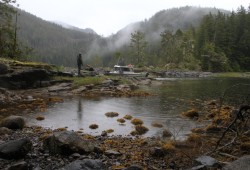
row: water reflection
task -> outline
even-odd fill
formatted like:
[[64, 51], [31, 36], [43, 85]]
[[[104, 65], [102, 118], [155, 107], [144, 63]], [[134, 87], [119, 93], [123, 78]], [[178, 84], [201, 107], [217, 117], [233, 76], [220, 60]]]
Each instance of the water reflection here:
[[[135, 118], [139, 118], [143, 120], [145, 126], [149, 128], [149, 130], [145, 136], [152, 136], [158, 134], [162, 130], [151, 126], [152, 121], [157, 121], [163, 124], [165, 128], [178, 136], [185, 136], [194, 127], [200, 126], [199, 122], [181, 118], [180, 117], [181, 112], [196, 106], [200, 102], [195, 102], [195, 106], [191, 105], [192, 101], [201, 101], [205, 100], [218, 99], [225, 89], [236, 83], [244, 81], [245, 83], [250, 81], [250, 80], [240, 79], [220, 79], [220, 81], [217, 79], [198, 79], [196, 80], [184, 80], [168, 81], [160, 85], [148, 87], [144, 90], [150, 91], [158, 95], [144, 98], [143, 97], [121, 98], [103, 97], [87, 99], [87, 98], [78, 97], [66, 98], [63, 103], [59, 103], [52, 108], [48, 108], [47, 112], [43, 113], [45, 117], [45, 121], [36, 121], [36, 115], [30, 118], [33, 123], [44, 127], [58, 128], [67, 126], [69, 130], [74, 130], [85, 129], [82, 131], [95, 135], [99, 135], [103, 130], [112, 129], [114, 130], [114, 135], [128, 135], [134, 128], [130, 121], [126, 121], [125, 126], [121, 126], [117, 121], [117, 119], [129, 114]], [[104, 113], [112, 111], [119, 113], [119, 116], [115, 118], [107, 118]], [[99, 128], [95, 130], [89, 129], [89, 125], [94, 123], [98, 124]]]
[[78, 124], [78, 128], [80, 128], [81, 127], [82, 119], [83, 112], [82, 99], [81, 97], [78, 97], [77, 112], [77, 116], [78, 120], [77, 118]]

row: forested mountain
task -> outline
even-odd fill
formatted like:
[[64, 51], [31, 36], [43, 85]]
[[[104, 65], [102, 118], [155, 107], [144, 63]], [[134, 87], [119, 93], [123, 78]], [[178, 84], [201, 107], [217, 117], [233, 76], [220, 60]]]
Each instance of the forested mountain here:
[[75, 29], [67, 29], [57, 24], [51, 22], [45, 21], [33, 15], [21, 10], [18, 10], [18, 18], [17, 23], [18, 31], [18, 38], [22, 43], [24, 45], [29, 47], [33, 49], [33, 53], [31, 55], [30, 59], [35, 60], [42, 61], [58, 65], [64, 65], [71, 66], [75, 65], [75, 58], [78, 52], [84, 52], [88, 50], [93, 42], [101, 37], [94, 33], [88, 33], [84, 30], [73, 28]]
[[215, 13], [219, 10], [212, 8], [182, 7], [184, 8], [176, 8], [167, 10], [163, 10], [157, 13], [148, 20], [130, 24], [126, 27], [122, 29], [116, 34], [106, 38], [101, 37], [93, 33], [87, 33], [79, 29], [66, 29], [63, 27], [53, 23], [45, 21], [33, 15], [21, 10], [18, 11], [18, 38], [26, 45], [33, 49], [32, 60], [36, 60], [48, 62], [53, 64], [69, 66], [75, 66], [75, 57], [78, 52], [86, 52], [85, 58], [88, 58], [91, 64], [102, 65], [111, 65], [114, 63], [109, 60], [115, 60], [121, 56], [126, 58], [129, 54], [129, 50], [131, 34], [132, 33], [137, 30], [144, 32], [150, 48], [148, 51], [149, 55], [156, 53], [160, 47], [160, 35], [164, 30], [168, 30], [174, 32], [178, 29], [185, 30], [191, 27], [197, 26], [204, 15], [208, 14], [210, 12]]
[[[144, 33], [145, 39], [148, 43], [146, 51], [147, 55], [146, 57], [150, 57], [149, 61], [150, 60], [152, 65], [157, 64], [162, 62], [156, 57], [160, 55], [161, 43], [161, 33], [167, 30], [172, 33], [174, 33], [179, 29], [185, 31], [189, 29], [193, 29], [197, 27], [204, 16], [210, 13], [214, 14], [218, 13], [219, 9], [213, 8], [205, 8], [195, 7], [185, 6], [187, 7], [175, 8], [160, 11], [151, 17], [150, 19], [130, 24], [126, 27], [117, 32], [118, 33], [106, 39], [107, 43], [106, 42], [107, 47], [102, 51], [102, 56], [108, 57], [113, 56], [114, 60], [118, 60], [116, 58], [122, 57], [126, 59], [129, 55], [131, 58], [130, 47], [131, 33], [138, 31]], [[219, 10], [225, 13], [229, 13], [229, 11]], [[160, 62], [155, 63], [151, 61], [157, 60]], [[107, 53], [105, 49], [110, 49]], [[128, 59], [127, 60], [132, 61]]]

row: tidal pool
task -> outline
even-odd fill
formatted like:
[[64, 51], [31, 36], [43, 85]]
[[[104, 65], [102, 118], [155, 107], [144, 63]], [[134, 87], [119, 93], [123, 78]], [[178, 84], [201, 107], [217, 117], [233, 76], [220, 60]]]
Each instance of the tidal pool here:
[[[64, 127], [68, 127], [68, 130], [73, 130], [77, 131], [83, 129], [82, 132], [94, 135], [100, 135], [103, 130], [112, 129], [115, 131], [109, 135], [120, 135], [125, 136], [130, 134], [134, 127], [128, 119], [123, 125], [116, 121], [118, 118], [122, 118], [127, 114], [144, 121], [144, 125], [150, 130], [143, 136], [160, 136], [163, 129], [169, 130], [177, 138], [182, 138], [189, 134], [192, 128], [203, 126], [199, 122], [181, 117], [180, 113], [194, 107], [198, 107], [199, 103], [205, 100], [217, 99], [222, 96], [225, 90], [234, 85], [239, 83], [250, 84], [250, 79], [223, 78], [214, 78], [212, 79], [169, 79], [157, 85], [157, 83], [150, 86], [145, 86], [144, 89], [155, 94], [154, 96], [146, 97], [134, 97], [128, 98], [124, 97], [116, 98], [108, 97], [86, 98], [78, 96], [65, 98], [63, 103], [57, 103], [48, 108], [46, 112], [42, 112], [28, 115], [28, 118], [31, 124], [54, 129]], [[119, 112], [119, 117], [110, 118], [105, 116], [105, 112]], [[152, 127], [152, 122], [160, 123], [165, 127], [161, 128]], [[45, 116], [45, 120], [39, 122], [35, 118], [39, 115]], [[97, 124], [100, 128], [93, 130], [88, 127], [92, 124]], [[237, 89], [243, 93], [248, 90], [249, 92], [249, 86], [242, 86], [247, 89]], [[196, 103], [196, 106], [191, 104]]]

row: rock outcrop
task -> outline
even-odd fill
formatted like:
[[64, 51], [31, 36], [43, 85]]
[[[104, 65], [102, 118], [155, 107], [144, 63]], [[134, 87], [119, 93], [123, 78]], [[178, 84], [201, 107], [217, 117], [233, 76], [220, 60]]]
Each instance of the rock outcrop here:
[[104, 165], [101, 160], [85, 159], [83, 160], [77, 160], [71, 163], [60, 169], [61, 170], [104, 170], [106, 169]]
[[18, 159], [23, 158], [31, 151], [32, 147], [32, 143], [29, 139], [23, 138], [24, 139], [20, 139], [12, 141], [7, 142], [0, 144], [0, 158], [7, 159]]
[[44, 149], [48, 150], [50, 153], [54, 155], [55, 154], [70, 155], [74, 153], [78, 153], [82, 154], [92, 152], [97, 148], [94, 142], [92, 141], [82, 139], [76, 132], [66, 131], [62, 131], [64, 132], [56, 132], [51, 136], [46, 139], [45, 140], [43, 146], [44, 144]]
[[19, 116], [12, 116], [14, 115], [10, 116], [6, 118], [3, 119], [0, 123], [0, 127], [6, 127], [6, 128], [15, 130], [18, 129], [23, 129], [25, 125], [25, 119], [23, 117]]

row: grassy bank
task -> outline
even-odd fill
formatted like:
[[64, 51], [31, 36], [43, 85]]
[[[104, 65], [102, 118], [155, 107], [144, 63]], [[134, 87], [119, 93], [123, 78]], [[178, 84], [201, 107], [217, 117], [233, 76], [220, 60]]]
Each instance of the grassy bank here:
[[221, 73], [214, 73], [213, 76], [214, 77], [228, 78], [232, 77], [233, 78], [250, 78], [250, 72], [223, 72]]

